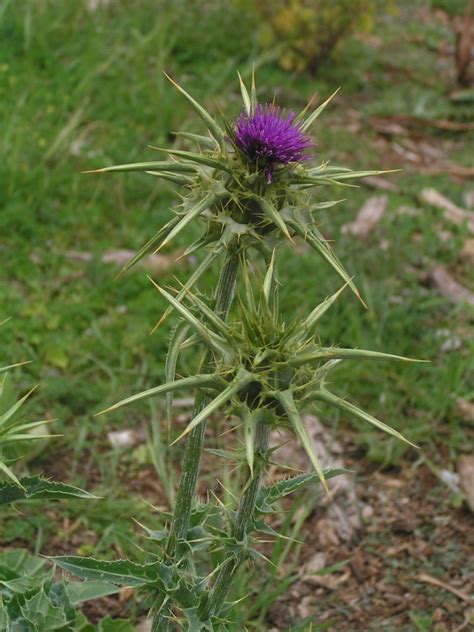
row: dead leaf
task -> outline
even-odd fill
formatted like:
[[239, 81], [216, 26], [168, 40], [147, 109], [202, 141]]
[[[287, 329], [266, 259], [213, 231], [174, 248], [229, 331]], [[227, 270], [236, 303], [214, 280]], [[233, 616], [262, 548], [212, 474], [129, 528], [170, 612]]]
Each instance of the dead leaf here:
[[458, 465], [458, 471], [460, 483], [465, 493], [467, 504], [472, 512], [474, 512], [474, 455], [464, 455], [459, 458]]
[[368, 199], [359, 211], [355, 221], [344, 225], [341, 230], [343, 234], [352, 234], [361, 237], [365, 237], [374, 229], [381, 219], [386, 209], [388, 199], [386, 195], [382, 195], [378, 196], [373, 196]]
[[446, 218], [456, 224], [462, 224], [466, 223], [468, 230], [472, 233], [474, 233], [474, 213], [461, 208], [440, 193], [434, 189], [429, 188], [427, 189], [423, 189], [420, 195], [420, 199], [421, 201], [443, 210]]
[[434, 283], [440, 294], [455, 303], [464, 303], [474, 306], [474, 294], [454, 279], [444, 266], [438, 265], [433, 268], [429, 273], [429, 279]]

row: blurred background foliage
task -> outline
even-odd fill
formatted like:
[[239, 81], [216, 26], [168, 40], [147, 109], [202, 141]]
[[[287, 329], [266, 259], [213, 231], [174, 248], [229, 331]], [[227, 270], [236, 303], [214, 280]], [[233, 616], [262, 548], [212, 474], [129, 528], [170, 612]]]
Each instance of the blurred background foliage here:
[[339, 43], [353, 32], [367, 32], [373, 28], [376, 14], [394, 8], [394, 2], [386, 0], [321, 0], [256, 0], [256, 2], [246, 2], [248, 10], [255, 9], [258, 25], [260, 42], [264, 49], [275, 48], [279, 49], [278, 61], [281, 67], [289, 71], [316, 73], [319, 67], [333, 57]]

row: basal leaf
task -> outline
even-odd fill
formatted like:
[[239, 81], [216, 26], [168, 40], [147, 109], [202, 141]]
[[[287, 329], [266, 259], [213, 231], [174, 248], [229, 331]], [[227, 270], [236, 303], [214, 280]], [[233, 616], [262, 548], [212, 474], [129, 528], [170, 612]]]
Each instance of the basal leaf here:
[[106, 582], [120, 586], [135, 587], [139, 587], [147, 584], [159, 582], [163, 564], [158, 563], [142, 565], [126, 560], [108, 561], [98, 560], [91, 558], [75, 556], [57, 556], [48, 558], [61, 568], [69, 573], [87, 580]]

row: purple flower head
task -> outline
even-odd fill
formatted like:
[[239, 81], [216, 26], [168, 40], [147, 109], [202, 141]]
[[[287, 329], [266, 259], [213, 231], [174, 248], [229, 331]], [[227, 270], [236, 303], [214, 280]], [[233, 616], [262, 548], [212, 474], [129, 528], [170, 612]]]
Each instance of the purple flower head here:
[[241, 114], [237, 119], [235, 125], [235, 143], [246, 156], [250, 162], [265, 170], [267, 182], [271, 182], [275, 165], [296, 162], [309, 158], [304, 151], [313, 145], [310, 140], [302, 131], [299, 124], [294, 122], [295, 116], [294, 112], [286, 112], [277, 106], [269, 105], [257, 105], [254, 115]]

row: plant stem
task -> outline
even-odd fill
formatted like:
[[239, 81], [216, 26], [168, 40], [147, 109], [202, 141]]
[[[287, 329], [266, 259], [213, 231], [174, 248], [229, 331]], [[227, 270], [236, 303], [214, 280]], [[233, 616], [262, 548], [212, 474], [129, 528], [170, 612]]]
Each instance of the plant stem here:
[[[173, 520], [171, 527], [166, 551], [168, 559], [172, 560], [176, 555], [180, 540], [185, 540], [188, 531], [200, 464], [206, 427], [206, 423], [204, 422], [190, 432], [186, 443]], [[215, 305], [215, 311], [223, 320], [227, 319], [228, 313], [234, 297], [236, 279], [239, 262], [239, 248], [235, 245], [227, 250], [225, 262], [220, 274], [216, 292]], [[166, 632], [169, 628], [169, 617], [172, 606], [167, 604], [154, 618], [152, 632]], [[193, 418], [209, 403], [210, 399], [204, 395], [198, 393], [193, 412]], [[206, 362], [208, 369], [210, 369], [210, 358], [208, 355]]]
[[245, 542], [254, 513], [261, 480], [265, 465], [265, 454], [268, 446], [269, 432], [269, 425], [259, 421], [257, 425], [255, 439], [256, 465], [253, 476], [250, 474], [247, 483], [247, 488], [240, 500], [232, 531], [232, 538], [242, 546], [239, 554], [230, 553], [219, 573], [210, 594], [204, 614], [204, 618], [214, 615], [218, 615], [232, 584], [235, 575], [239, 567], [246, 558]]

